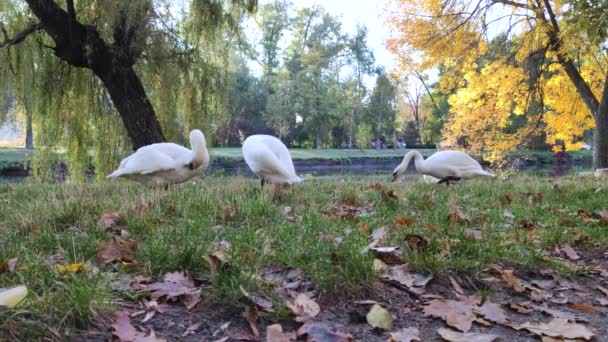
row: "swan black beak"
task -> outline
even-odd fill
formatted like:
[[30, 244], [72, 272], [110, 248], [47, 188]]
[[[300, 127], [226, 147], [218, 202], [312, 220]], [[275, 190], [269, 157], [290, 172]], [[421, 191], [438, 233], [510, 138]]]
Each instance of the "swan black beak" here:
[[393, 182], [397, 181], [398, 177], [399, 177], [397, 173], [393, 173], [392, 179], [392, 183]]

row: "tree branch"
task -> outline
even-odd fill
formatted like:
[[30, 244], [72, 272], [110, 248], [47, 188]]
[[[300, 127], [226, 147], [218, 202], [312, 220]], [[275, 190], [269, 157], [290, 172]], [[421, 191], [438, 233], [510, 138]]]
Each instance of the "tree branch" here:
[[516, 7], [529, 10], [532, 10], [532, 8], [528, 6], [528, 5], [524, 3], [520, 3], [515, 1], [505, 0], [493, 0], [493, 3], [498, 3], [502, 4]]
[[8, 34], [4, 26], [5, 25], [0, 24], [4, 37], [4, 41], [0, 42], [0, 48], [7, 46], [15, 45], [23, 41], [26, 37], [35, 32], [43, 28], [40, 23], [33, 23], [24, 30], [16, 35], [15, 37], [11, 38], [8, 37]]

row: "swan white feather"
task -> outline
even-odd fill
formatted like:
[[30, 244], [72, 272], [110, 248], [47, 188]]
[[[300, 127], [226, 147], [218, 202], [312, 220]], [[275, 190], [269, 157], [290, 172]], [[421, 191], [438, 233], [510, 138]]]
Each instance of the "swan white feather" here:
[[200, 130], [196, 129], [190, 133], [191, 150], [175, 143], [157, 143], [141, 147], [136, 152], [122, 160], [118, 168], [105, 178], [113, 179], [118, 177], [122, 177], [143, 183], [149, 186], [166, 186], [184, 182], [193, 177], [199, 174], [208, 167], [210, 158], [206, 145], [206, 141], [203, 134]]
[[295, 169], [289, 152], [287, 148], [278, 138], [268, 135], [251, 135], [243, 143], [242, 150], [245, 161], [251, 170], [259, 177], [263, 180], [276, 184], [288, 184], [299, 183], [303, 180], [296, 175]]
[[420, 152], [416, 151], [411, 151], [406, 154], [401, 162], [395, 169], [393, 173], [393, 182], [405, 172], [411, 160], [414, 159], [417, 172], [439, 179], [439, 181], [446, 182], [453, 180], [467, 179], [482, 176], [494, 177], [494, 175], [488, 172], [483, 170], [480, 164], [466, 153], [461, 151], [453, 150], [448, 150], [435, 153], [425, 160]]

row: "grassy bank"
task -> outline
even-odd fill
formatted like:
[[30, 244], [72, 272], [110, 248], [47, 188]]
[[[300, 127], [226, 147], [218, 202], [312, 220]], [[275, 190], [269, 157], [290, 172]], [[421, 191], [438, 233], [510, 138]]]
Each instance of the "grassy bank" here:
[[[410, 267], [416, 270], [438, 273], [449, 269], [473, 276], [486, 267], [500, 262], [526, 269], [552, 268], [568, 273], [567, 268], [548, 254], [555, 246], [567, 243], [589, 245], [606, 244], [608, 236], [606, 221], [589, 218], [608, 206], [608, 192], [604, 182], [591, 177], [566, 177], [554, 180], [524, 177], [507, 181], [473, 181], [448, 188], [420, 183], [390, 183], [383, 189], [370, 189], [370, 183], [317, 182], [304, 184], [288, 189], [277, 199], [269, 188], [261, 192], [257, 181], [239, 178], [215, 178], [207, 177], [161, 193], [128, 183], [73, 185], [28, 185], [0, 188], [0, 266], [12, 258], [19, 258], [13, 272], [0, 268], [0, 288], [25, 283], [30, 291], [27, 301], [16, 310], [0, 310], [0, 336], [16, 336], [27, 341], [49, 336], [53, 331], [72, 336], [90, 329], [93, 323], [108, 324], [108, 313], [127, 302], [137, 302], [143, 294], [115, 284], [117, 280], [138, 275], [158, 277], [167, 272], [185, 271], [197, 279], [212, 279], [200, 294], [208, 301], [230, 307], [242, 307], [243, 290], [275, 298], [272, 287], [259, 276], [272, 267], [300, 268], [312, 282], [326, 293], [356, 292], [378, 281], [372, 266], [373, 255], [361, 251], [370, 243], [373, 230], [385, 226], [386, 236], [381, 239], [381, 246], [400, 246]], [[101, 246], [121, 230], [122, 235], [136, 246], [132, 259], [104, 263], [100, 258]], [[106, 211], [120, 215], [119, 228], [106, 229], [98, 221]], [[202, 257], [221, 251], [229, 265], [218, 270]], [[278, 309], [265, 319], [272, 321], [284, 317], [284, 311]], [[481, 239], [467, 237], [466, 228], [479, 231]], [[62, 268], [76, 263], [87, 264], [79, 271]]]

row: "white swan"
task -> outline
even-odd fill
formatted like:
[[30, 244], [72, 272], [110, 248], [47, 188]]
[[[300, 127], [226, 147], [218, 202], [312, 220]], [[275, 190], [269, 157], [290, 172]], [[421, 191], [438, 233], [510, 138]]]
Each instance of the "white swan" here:
[[252, 135], [245, 139], [242, 148], [244, 158], [246, 163], [255, 174], [260, 177], [262, 186], [266, 181], [275, 184], [290, 184], [302, 182], [302, 179], [296, 175], [295, 169], [289, 152], [287, 148], [278, 138], [268, 135]]
[[458, 181], [462, 179], [467, 179], [479, 176], [483, 176], [494, 177], [494, 175], [483, 170], [478, 162], [464, 152], [455, 150], [448, 150], [435, 153], [425, 160], [419, 151], [410, 151], [404, 156], [403, 160], [395, 169], [393, 173], [393, 181], [397, 180], [399, 176], [405, 172], [412, 158], [414, 159], [417, 172], [439, 179], [438, 183], [445, 183], [449, 186], [449, 181]]
[[206, 141], [203, 134], [200, 130], [196, 129], [190, 132], [190, 141], [192, 150], [186, 148], [180, 145], [172, 143], [157, 143], [141, 147], [136, 152], [122, 160], [118, 168], [105, 178], [112, 179], [118, 177], [124, 177], [154, 187], [167, 187], [171, 184], [182, 183], [199, 174], [208, 167], [210, 158], [206, 145]]

